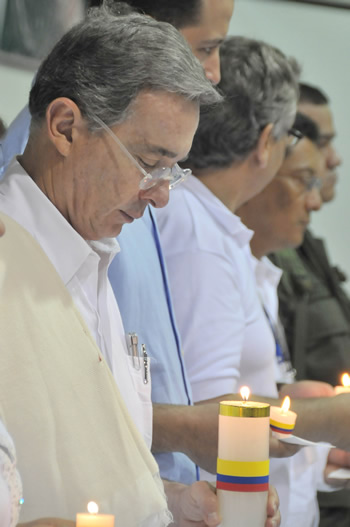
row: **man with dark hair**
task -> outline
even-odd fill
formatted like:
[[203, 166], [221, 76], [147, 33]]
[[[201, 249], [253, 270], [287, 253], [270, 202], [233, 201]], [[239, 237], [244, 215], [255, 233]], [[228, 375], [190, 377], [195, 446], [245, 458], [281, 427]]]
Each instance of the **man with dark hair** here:
[[229, 23], [232, 13], [234, 0], [191, 0], [126, 0], [121, 2], [114, 0], [89, 0], [90, 7], [106, 4], [121, 6], [125, 3], [139, 12], [150, 16], [160, 21], [167, 22], [175, 26], [183, 35], [191, 46], [193, 52], [202, 64], [209, 79], [216, 84], [220, 78], [219, 48], [227, 32]]
[[[345, 275], [336, 267], [331, 264], [323, 240], [315, 237], [309, 229], [305, 233], [303, 242], [297, 249], [289, 248], [275, 253], [271, 260], [284, 271], [279, 287], [280, 316], [285, 330], [292, 361], [298, 379], [311, 379], [324, 381], [334, 385], [340, 384], [341, 374], [350, 370], [350, 300], [341, 284], [345, 281]], [[341, 161], [333, 143], [335, 133], [332, 114], [327, 95], [317, 87], [302, 83], [300, 89], [299, 111], [311, 118], [317, 125], [319, 129], [318, 147], [324, 158], [325, 172], [324, 182], [320, 191], [323, 203], [328, 203], [334, 199], [337, 177], [336, 170]], [[348, 492], [340, 491], [332, 494], [320, 493], [319, 498], [322, 527], [329, 527], [334, 525], [347, 527], [350, 522], [350, 510]]]
[[6, 131], [6, 127], [4, 122], [0, 117], [0, 138], [1, 138], [5, 135]]
[[[350, 301], [341, 286], [341, 282], [344, 278], [343, 274], [330, 264], [323, 242], [314, 237], [308, 229], [302, 244], [298, 249], [279, 252], [273, 256], [274, 262], [284, 270], [279, 290], [281, 319], [286, 330], [287, 338], [298, 379], [312, 379], [325, 381], [333, 385], [339, 384], [341, 373], [350, 369]], [[325, 168], [324, 182], [321, 191], [322, 203], [330, 202], [334, 197], [337, 178], [336, 169], [341, 161], [333, 145], [335, 135], [332, 116], [327, 96], [317, 88], [306, 84], [301, 84], [299, 110], [313, 120], [319, 128], [318, 147], [323, 156]]]
[[[203, 0], [125, 0], [129, 5], [142, 14], [146, 14], [156, 19], [169, 23], [179, 29], [189, 26], [194, 26], [199, 22]], [[100, 6], [103, 2], [103, 0], [89, 0], [88, 5], [92, 7]], [[108, 0], [111, 4], [113, 0]]]

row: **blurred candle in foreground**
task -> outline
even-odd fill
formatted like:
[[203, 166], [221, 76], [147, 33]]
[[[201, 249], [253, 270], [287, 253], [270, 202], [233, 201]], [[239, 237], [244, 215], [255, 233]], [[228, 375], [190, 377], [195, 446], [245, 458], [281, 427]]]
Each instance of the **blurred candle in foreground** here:
[[266, 521], [269, 472], [269, 412], [270, 408], [269, 404], [248, 401], [249, 393], [249, 388], [245, 387], [240, 391], [244, 401], [220, 401], [218, 454], [217, 471], [217, 492], [222, 520], [221, 527], [264, 527]]
[[98, 514], [98, 509], [99, 511], [98, 505], [94, 502], [89, 502], [87, 506], [88, 513], [78, 513], [76, 516], [76, 527], [114, 527], [114, 515]]
[[284, 436], [291, 435], [294, 429], [297, 416], [297, 414], [289, 409], [290, 407], [290, 399], [287, 395], [284, 399], [281, 407], [272, 406], [270, 410], [270, 426], [272, 431], [281, 434]]
[[344, 373], [341, 378], [342, 386], [335, 386], [334, 391], [335, 389], [335, 394], [338, 395], [344, 393], [350, 393], [350, 377], [348, 373]]

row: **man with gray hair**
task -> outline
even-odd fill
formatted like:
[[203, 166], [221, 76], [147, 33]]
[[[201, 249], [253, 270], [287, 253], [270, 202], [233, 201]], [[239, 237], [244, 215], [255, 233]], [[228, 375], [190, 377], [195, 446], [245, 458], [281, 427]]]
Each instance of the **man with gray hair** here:
[[[0, 186], [0, 209], [12, 219], [7, 220], [10, 246], [4, 255], [2, 305], [1, 338], [2, 360], [1, 411], [16, 445], [25, 494], [21, 522], [48, 515], [72, 518], [93, 498], [108, 512], [114, 513], [120, 525], [168, 525], [169, 517], [156, 465], [141, 437], [150, 445], [151, 431], [150, 387], [147, 356], [128, 355], [119, 311], [106, 275], [109, 263], [119, 249], [114, 238], [124, 225], [141, 216], [147, 205], [164, 206], [168, 201], [169, 187], [178, 184], [187, 174], [176, 163], [187, 155], [198, 123], [199, 105], [218, 102], [220, 97], [205, 76], [202, 68], [179, 33], [170, 26], [139, 15], [112, 17], [105, 10], [92, 15], [68, 32], [53, 49], [38, 71], [30, 96], [32, 123], [28, 143], [24, 153], [12, 162]], [[218, 523], [216, 500], [206, 485], [190, 487], [167, 484], [166, 489], [175, 519], [182, 526], [188, 521], [203, 521], [211, 526]], [[19, 405], [17, 381], [21, 388]], [[20, 272], [22, 262], [28, 271]]]
[[[288, 59], [278, 50], [264, 43], [240, 37], [231, 37], [226, 40], [221, 48], [222, 78], [218, 86], [225, 97], [223, 104], [211, 111], [203, 112], [186, 166], [193, 166], [195, 172], [179, 190], [174, 192], [166, 209], [157, 215], [163, 248], [168, 266], [175, 311], [183, 344], [185, 361], [195, 401], [207, 400], [237, 391], [237, 380], [247, 374], [254, 375], [264, 364], [254, 364], [254, 359], [246, 361], [244, 348], [247, 331], [247, 316], [253, 325], [266, 331], [266, 337], [273, 344], [262, 312], [255, 297], [249, 274], [240, 258], [242, 245], [248, 249], [249, 234], [234, 214], [235, 210], [263, 188], [275, 175], [283, 160], [289, 144], [289, 130], [294, 120], [298, 91], [296, 62]], [[273, 373], [268, 367], [265, 373], [272, 380]], [[237, 283], [238, 270], [244, 274]], [[181, 232], [182, 236], [175, 236], [175, 232]], [[215, 360], [211, 353], [215, 349]]]
[[[228, 38], [221, 48], [222, 79], [218, 86], [225, 97], [223, 104], [211, 111], [203, 112], [188, 160], [183, 164], [195, 171], [181, 187], [175, 190], [166, 209], [157, 213], [164, 253], [167, 261], [175, 311], [183, 343], [185, 363], [192, 388], [194, 400], [198, 404], [237, 398], [239, 387], [245, 383], [252, 389], [254, 399], [280, 406], [275, 379], [275, 341], [257, 293], [249, 243], [252, 234], [235, 214], [236, 210], [264, 188], [275, 176], [285, 156], [299, 135], [292, 127], [298, 95], [296, 62], [269, 45], [240, 37]], [[350, 399], [344, 396], [336, 401], [332, 398], [316, 400], [303, 400], [296, 406], [298, 414], [296, 432], [311, 439], [332, 441], [339, 446], [349, 448], [349, 443], [345, 441], [344, 420], [340, 418]], [[290, 494], [288, 461], [271, 459], [271, 482], [276, 485], [281, 501], [282, 526], [289, 513]], [[314, 509], [295, 510], [305, 521], [303, 525], [311, 527]], [[329, 427], [329, 419], [337, 425]]]

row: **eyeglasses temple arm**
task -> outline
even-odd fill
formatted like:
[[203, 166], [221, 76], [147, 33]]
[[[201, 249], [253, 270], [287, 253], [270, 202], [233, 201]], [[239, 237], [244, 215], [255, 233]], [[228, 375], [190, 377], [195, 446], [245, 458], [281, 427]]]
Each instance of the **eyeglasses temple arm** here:
[[149, 177], [149, 175], [137, 161], [136, 161], [123, 144], [107, 125], [98, 117], [94, 115], [94, 120], [105, 130], [118, 145], [124, 153], [129, 159], [142, 173], [145, 177]]

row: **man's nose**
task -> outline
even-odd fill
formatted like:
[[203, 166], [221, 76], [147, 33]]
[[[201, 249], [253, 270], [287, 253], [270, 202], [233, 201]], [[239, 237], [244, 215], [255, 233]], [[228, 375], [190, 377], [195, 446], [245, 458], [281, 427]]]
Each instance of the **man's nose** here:
[[307, 193], [307, 198], [306, 203], [308, 211], [316, 211], [321, 209], [323, 203], [319, 188], [314, 187], [312, 190]]
[[218, 84], [221, 78], [220, 65], [220, 60], [219, 49], [217, 49], [204, 61], [203, 65], [206, 76], [214, 85]]
[[337, 151], [332, 145], [328, 153], [327, 164], [327, 168], [332, 170], [333, 169], [342, 164], [342, 160]]
[[148, 189], [140, 190], [140, 198], [146, 201], [153, 206], [157, 208], [162, 208], [168, 203], [169, 199], [169, 182], [165, 180], [155, 185]]

